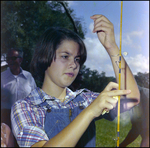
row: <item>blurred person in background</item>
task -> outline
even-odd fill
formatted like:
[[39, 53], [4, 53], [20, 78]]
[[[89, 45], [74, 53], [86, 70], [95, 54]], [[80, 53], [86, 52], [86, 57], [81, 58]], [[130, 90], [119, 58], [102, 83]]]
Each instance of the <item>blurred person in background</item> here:
[[138, 105], [134, 107], [129, 111], [130, 115], [131, 121], [132, 126], [131, 129], [125, 139], [121, 142], [120, 147], [125, 147], [131, 143], [140, 135], [142, 139], [141, 142], [140, 147], [149, 147], [149, 89], [147, 88], [142, 87], [138, 86], [140, 93], [140, 103]]
[[1, 123], [3, 123], [7, 124], [10, 128], [11, 130], [11, 124], [10, 117], [11, 107], [17, 100], [25, 98], [36, 86], [36, 85], [35, 81], [30, 72], [26, 71], [21, 68], [21, 64], [23, 60], [23, 52], [21, 49], [17, 48], [11, 48], [7, 50], [6, 62], [8, 63], [8, 67], [5, 71], [1, 72]]

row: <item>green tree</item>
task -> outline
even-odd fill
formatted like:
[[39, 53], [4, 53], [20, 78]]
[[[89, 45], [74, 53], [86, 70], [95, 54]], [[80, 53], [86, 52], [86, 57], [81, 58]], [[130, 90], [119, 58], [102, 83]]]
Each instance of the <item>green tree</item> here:
[[149, 73], [144, 73], [138, 72], [136, 76], [135, 74], [134, 76], [138, 85], [142, 87], [149, 88]]
[[[105, 76], [105, 72], [102, 71], [100, 74], [97, 70], [90, 70], [90, 68], [86, 68], [85, 64], [81, 69], [80, 72], [81, 76], [82, 74], [82, 79], [80, 81], [81, 83], [80, 88], [86, 88], [95, 92], [99, 92], [103, 91], [103, 90], [107, 85], [110, 81], [116, 82], [114, 81], [117, 80], [113, 77], [107, 77]], [[77, 81], [78, 83], [80, 82], [78, 81]]]
[[[23, 48], [24, 52], [24, 59], [22, 65], [21, 65], [23, 69], [28, 70], [29, 70], [29, 67], [32, 56], [33, 50], [36, 43], [41, 35], [48, 27], [57, 26], [64, 27], [69, 29], [74, 30], [74, 26], [70, 20], [70, 19], [66, 13], [63, 6], [59, 3], [56, 1], [2, 1], [1, 4], [1, 54], [6, 53], [7, 48], [15, 47], [15, 46]], [[65, 1], [65, 5], [70, 14], [73, 18], [73, 19], [78, 31], [78, 33], [84, 40], [84, 35], [86, 31], [82, 26], [81, 19], [75, 17], [73, 10], [68, 7], [68, 3], [66, 2]]]

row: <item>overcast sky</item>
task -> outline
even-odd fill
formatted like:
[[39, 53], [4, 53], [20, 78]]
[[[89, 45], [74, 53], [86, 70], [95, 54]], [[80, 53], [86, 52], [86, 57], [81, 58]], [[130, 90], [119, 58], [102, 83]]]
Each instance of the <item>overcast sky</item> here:
[[[122, 53], [125, 52], [129, 53], [124, 57], [127, 62], [133, 73], [133, 74], [137, 74], [137, 72], [149, 72], [149, 1], [123, 1], [123, 7], [122, 30]], [[88, 56], [87, 60], [85, 64], [88, 67], [92, 70], [97, 70], [100, 74], [103, 70], [106, 74], [106, 76], [114, 76], [114, 74], [110, 59], [107, 53], [99, 41], [96, 34], [92, 33], [93, 25], [93, 20], [89, 17], [95, 14], [100, 14], [104, 15], [114, 24], [115, 36], [117, 45], [119, 46], [120, 23], [121, 1], [67, 1], [69, 5], [74, 11], [77, 17], [82, 19], [84, 26], [87, 30], [84, 41], [86, 45], [87, 49]]]

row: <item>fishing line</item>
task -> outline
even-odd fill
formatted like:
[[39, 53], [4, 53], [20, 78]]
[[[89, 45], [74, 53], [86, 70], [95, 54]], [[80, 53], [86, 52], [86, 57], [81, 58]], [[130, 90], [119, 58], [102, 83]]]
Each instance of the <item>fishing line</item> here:
[[[103, 7], [101, 8], [96, 6], [99, 6], [95, 3], [98, 1], [94, 1], [93, 3], [94, 7], [94, 11], [93, 9], [92, 14], [96, 13], [96, 9], [97, 9], [101, 11], [102, 10], [110, 5], [113, 1], [111, 1]], [[96, 8], [96, 7], [97, 7], [98, 8]]]

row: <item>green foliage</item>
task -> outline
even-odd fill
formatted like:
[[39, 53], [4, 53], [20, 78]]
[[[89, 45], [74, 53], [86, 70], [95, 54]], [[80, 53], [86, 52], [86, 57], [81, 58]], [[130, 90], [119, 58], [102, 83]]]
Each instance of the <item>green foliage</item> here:
[[149, 73], [144, 73], [138, 72], [137, 75], [134, 76], [138, 85], [142, 87], [149, 88]]
[[99, 75], [99, 72], [96, 70], [90, 70], [90, 68], [86, 68], [86, 66], [84, 65], [81, 70], [82, 76], [82, 83], [81, 88], [86, 88], [91, 90], [95, 92], [99, 92], [103, 91], [103, 90], [107, 85], [110, 81], [111, 81], [115, 82], [115, 78], [113, 77], [107, 77], [105, 76], [105, 72], [102, 71]]
[[[81, 69], [79, 74], [73, 83], [70, 88], [72, 88], [73, 85], [74, 90], [82, 88], [86, 88], [90, 90], [95, 92], [99, 92], [103, 91], [105, 87], [106, 87], [109, 82], [116, 82], [116, 78], [114, 77], [107, 77], [105, 76], [105, 72], [102, 71], [100, 74], [97, 70], [90, 70], [90, 68], [87, 68], [84, 64], [83, 67]], [[138, 85], [142, 87], [149, 88], [149, 73], [144, 73], [138, 72], [138, 74], [134, 76]]]
[[[114, 121], [110, 121], [103, 119], [96, 121], [96, 147], [116, 147], [117, 145], [117, 140], [116, 142], [117, 136], [117, 119], [116, 117]], [[120, 139], [120, 143], [124, 140], [130, 130], [132, 125], [130, 121], [130, 116], [128, 111], [123, 113], [122, 113], [120, 117], [120, 133], [119, 135]], [[138, 136], [134, 141], [127, 146], [128, 147], [140, 147], [141, 140], [142, 140], [141, 136]]]
[[[73, 30], [73, 25], [72, 23], [66, 14], [61, 4], [60, 4], [56, 1], [2, 1], [1, 4], [1, 53], [6, 53], [7, 48], [16, 47], [22, 47], [24, 50], [24, 59], [22, 65], [21, 65], [23, 69], [28, 70], [29, 70], [29, 65], [31, 60], [34, 47], [42, 33], [49, 27], [56, 26], [58, 26], [66, 28]], [[75, 18], [75, 14], [73, 14], [73, 10], [71, 10], [68, 6], [67, 2], [65, 2], [66, 6], [74, 20], [76, 26], [78, 30], [79, 35], [84, 39], [85, 29], [83, 30], [81, 22], [81, 20], [77, 18]]]

